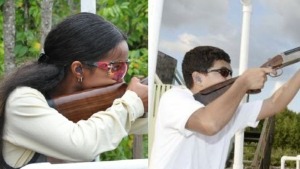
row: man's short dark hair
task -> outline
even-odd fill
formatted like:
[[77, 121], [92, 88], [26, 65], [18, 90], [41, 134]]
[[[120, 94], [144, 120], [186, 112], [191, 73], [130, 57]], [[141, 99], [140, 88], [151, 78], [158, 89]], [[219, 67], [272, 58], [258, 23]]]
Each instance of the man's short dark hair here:
[[196, 71], [197, 72], [206, 74], [208, 69], [212, 67], [215, 61], [219, 60], [223, 60], [229, 63], [231, 62], [230, 57], [225, 51], [216, 47], [210, 46], [198, 46], [191, 50], [186, 53], [183, 60], [182, 65], [182, 73], [185, 81], [185, 85], [190, 89], [193, 85], [193, 82], [192, 73]]

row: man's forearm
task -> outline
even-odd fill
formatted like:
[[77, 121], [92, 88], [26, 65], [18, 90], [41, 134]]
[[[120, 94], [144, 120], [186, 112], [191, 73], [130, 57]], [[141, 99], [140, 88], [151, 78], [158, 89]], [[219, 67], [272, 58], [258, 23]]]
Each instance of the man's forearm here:
[[198, 109], [189, 119], [186, 128], [196, 131], [203, 134], [209, 135], [213, 135], [220, 131], [230, 120], [231, 119], [240, 103], [241, 100], [244, 96], [247, 90], [247, 88], [243, 82], [243, 79], [238, 79], [232, 86], [221, 96], [212, 102], [207, 105], [206, 107]]
[[284, 108], [288, 107], [287, 106], [297, 93], [300, 87], [300, 70], [298, 70], [296, 74], [286, 83], [277, 90], [276, 91], [271, 97], [265, 100], [264, 101], [261, 111], [257, 119], [258, 121], [271, 116], [276, 115], [274, 114], [281, 112]]

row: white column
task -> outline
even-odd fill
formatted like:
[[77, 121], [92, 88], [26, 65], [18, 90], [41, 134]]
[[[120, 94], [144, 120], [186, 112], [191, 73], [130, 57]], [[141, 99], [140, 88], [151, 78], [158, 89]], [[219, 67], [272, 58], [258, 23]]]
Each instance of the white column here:
[[[153, 132], [154, 128], [151, 124], [153, 119], [153, 110], [154, 112], [153, 105], [153, 96], [154, 90], [153, 92], [154, 84], [154, 79], [156, 71], [156, 67], [158, 50], [159, 37], [161, 22], [163, 6], [164, 0], [149, 0], [149, 17], [148, 26], [149, 30], [148, 41], [148, 88], [149, 86], [148, 95], [148, 106], [149, 104], [148, 110], [149, 115], [148, 113], [149, 124], [148, 122], [150, 136], [149, 134], [149, 148], [152, 148]], [[149, 159], [151, 155], [151, 151], [152, 150], [148, 151], [149, 157]]]
[[[241, 0], [241, 2], [243, 6], [243, 19], [242, 23], [243, 23], [242, 27], [241, 42], [240, 53], [240, 57], [239, 74], [241, 75], [247, 68], [248, 63], [249, 45], [250, 25], [251, 15], [252, 11], [252, 7], [251, 0]], [[235, 134], [235, 141], [234, 156], [234, 160], [233, 169], [243, 169], [244, 139], [244, 129], [242, 129]], [[242, 103], [246, 102], [246, 96], [242, 99]]]
[[[148, 74], [149, 99], [148, 99], [150, 103], [147, 105], [150, 105], [149, 110], [149, 112], [152, 113], [152, 100], [153, 90], [154, 78], [156, 71], [157, 56], [158, 50], [159, 37], [161, 22], [163, 6], [163, 0], [149, 0], [149, 19], [148, 26], [149, 24], [148, 49], [148, 62], [149, 60], [148, 69]], [[151, 118], [151, 114], [150, 115]]]
[[95, 14], [96, 12], [96, 0], [81, 0], [81, 12], [87, 12]]

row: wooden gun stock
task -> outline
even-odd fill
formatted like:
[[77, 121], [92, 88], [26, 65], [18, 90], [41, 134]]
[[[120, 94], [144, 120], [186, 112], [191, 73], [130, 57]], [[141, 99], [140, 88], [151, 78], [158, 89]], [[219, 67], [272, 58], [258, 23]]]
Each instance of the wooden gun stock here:
[[[114, 100], [123, 96], [128, 86], [126, 83], [119, 83], [114, 85], [102, 88], [98, 88], [86, 90], [72, 94], [59, 97], [49, 100], [47, 100], [49, 105], [70, 120], [74, 122], [78, 122], [80, 120], [85, 120], [92, 116], [95, 113], [101, 110], [105, 110], [110, 107], [111, 107]], [[148, 99], [142, 99], [146, 113], [141, 117], [146, 119], [148, 112], [147, 114], [148, 108]], [[140, 83], [148, 85], [148, 78], [144, 78]]]
[[[194, 95], [195, 100], [197, 100], [201, 102], [202, 104], [206, 105], [214, 100], [223, 94], [228, 90], [238, 77], [236, 77], [225, 81], [211, 86], [195, 94]], [[299, 62], [299, 57], [296, 57], [292, 59], [294, 60], [289, 60], [284, 62], [282, 55], [276, 55], [276, 56], [270, 59], [261, 66], [262, 67], [269, 67], [275, 69], [281, 68], [297, 62]], [[255, 90], [250, 90], [246, 92], [249, 94], [254, 94], [259, 93], [262, 91], [259, 89]], [[283, 54], [289, 54], [293, 52], [298, 52], [300, 49], [299, 47], [292, 50], [286, 52]]]

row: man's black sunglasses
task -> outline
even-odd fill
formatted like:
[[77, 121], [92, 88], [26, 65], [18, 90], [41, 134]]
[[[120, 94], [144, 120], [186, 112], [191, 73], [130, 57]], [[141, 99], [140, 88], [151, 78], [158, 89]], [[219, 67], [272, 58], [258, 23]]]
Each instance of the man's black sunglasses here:
[[228, 75], [232, 76], [232, 71], [226, 68], [222, 68], [218, 69], [208, 70], [207, 73], [213, 72], [217, 72], [221, 74], [222, 76], [226, 78], [227, 76], [228, 78]]

